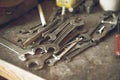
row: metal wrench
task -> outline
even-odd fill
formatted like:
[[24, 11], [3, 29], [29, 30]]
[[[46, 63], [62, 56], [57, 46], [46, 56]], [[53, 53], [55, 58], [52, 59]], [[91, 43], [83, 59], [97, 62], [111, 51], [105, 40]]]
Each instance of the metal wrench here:
[[64, 51], [59, 54], [60, 55], [53, 54], [52, 56], [53, 58], [47, 60], [47, 62], [46, 62], [48, 66], [52, 66], [57, 62], [60, 60], [61, 60], [62, 57], [72, 48], [80, 41], [82, 40], [82, 38], [77, 40], [76, 40], [69, 46], [63, 50]]
[[[74, 49], [68, 53], [66, 54], [68, 54], [66, 58], [68, 62], [69, 61], [72, 61], [70, 60], [81, 52], [90, 47], [96, 45], [96, 43], [100, 41], [101, 39], [105, 37], [107, 33], [111, 31], [113, 29], [114, 29], [117, 24], [117, 23], [113, 25], [113, 24], [106, 23], [108, 24], [104, 23], [101, 23], [97, 29], [95, 32], [96, 32], [100, 29], [98, 29], [100, 26], [103, 30], [103, 26], [105, 26], [106, 27], [103, 32], [99, 33], [94, 33], [97, 35], [95, 36], [91, 36], [91, 37], [90, 41], [94, 44], [89, 43], [91, 44], [88, 44], [88, 47], [87, 45], [85, 46], [80, 47], [82, 46], [77, 47], [79, 48], [75, 50], [76, 49]], [[118, 17], [117, 16], [115, 17], [114, 16], [112, 20], [114, 24], [116, 22], [118, 21]], [[115, 18], [116, 20], [113, 19]], [[114, 23], [114, 21], [115, 21], [115, 22]]]
[[57, 53], [59, 51], [60, 47], [61, 46], [59, 46], [63, 39], [73, 30], [79, 26], [85, 25], [84, 24], [84, 22], [82, 21], [78, 21], [77, 23], [77, 21], [72, 19], [69, 25], [67, 26], [66, 27], [59, 35], [57, 39], [51, 44], [47, 44], [41, 45], [41, 49], [45, 49], [43, 50], [47, 51], [51, 48], [54, 49], [54, 53]]
[[[34, 70], [39, 70], [43, 68], [45, 64], [45, 60], [49, 58], [52, 54], [50, 53], [46, 54], [44, 54], [40, 56], [41, 55], [37, 55], [31, 59], [30, 59], [26, 62], [26, 66], [29, 68], [30, 68]], [[31, 66], [34, 64], [35, 64], [35, 66]]]
[[21, 48], [21, 47], [14, 44], [3, 37], [0, 37], [0, 45], [1, 45], [12, 51], [17, 54], [20, 60], [25, 61], [26, 61], [26, 59], [25, 55], [22, 54], [29, 54], [34, 55], [35, 54], [34, 51], [30, 50], [25, 50]]
[[59, 26], [58, 27], [58, 28], [51, 33], [48, 33], [43, 36], [45, 37], [49, 37], [49, 40], [52, 41], [56, 39], [58, 34], [69, 24], [69, 20], [67, 20], [67, 21], [63, 23]]
[[39, 31], [34, 35], [26, 40], [23, 44], [24, 47], [27, 47], [29, 45], [41, 36], [42, 36], [42, 33], [45, 32], [51, 28], [56, 24], [58, 23], [59, 19], [55, 19], [52, 23], [49, 24], [44, 28]]
[[70, 55], [67, 55], [65, 59], [66, 59], [67, 62], [70, 62], [72, 59], [74, 57], [83, 51], [89, 48], [90, 47], [95, 46], [97, 43], [93, 40], [88, 41], [85, 45], [84, 45], [80, 48], [74, 51], [67, 53]]

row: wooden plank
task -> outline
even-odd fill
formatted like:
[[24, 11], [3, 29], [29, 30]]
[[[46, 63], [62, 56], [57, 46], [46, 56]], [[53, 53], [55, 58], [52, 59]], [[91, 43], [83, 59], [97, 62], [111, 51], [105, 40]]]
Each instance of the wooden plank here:
[[46, 80], [33, 74], [20, 68], [9, 63], [0, 59], [0, 76], [2, 76], [9, 80]]

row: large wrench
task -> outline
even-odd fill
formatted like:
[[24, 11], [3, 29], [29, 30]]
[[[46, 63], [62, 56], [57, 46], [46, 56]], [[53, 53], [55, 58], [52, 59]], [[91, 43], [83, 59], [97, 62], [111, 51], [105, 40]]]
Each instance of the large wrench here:
[[74, 57], [83, 51], [89, 48], [90, 47], [95, 46], [97, 43], [93, 40], [92, 40], [88, 42], [80, 48], [74, 51], [67, 53], [70, 54], [66, 56], [67, 63], [68, 61], [69, 63], [72, 59]]
[[25, 56], [25, 55], [22, 54], [29, 54], [34, 55], [35, 54], [34, 51], [30, 50], [25, 50], [21, 48], [21, 47], [14, 44], [3, 37], [0, 37], [0, 45], [1, 45], [12, 51], [17, 54], [20, 60], [25, 61], [27, 60]]

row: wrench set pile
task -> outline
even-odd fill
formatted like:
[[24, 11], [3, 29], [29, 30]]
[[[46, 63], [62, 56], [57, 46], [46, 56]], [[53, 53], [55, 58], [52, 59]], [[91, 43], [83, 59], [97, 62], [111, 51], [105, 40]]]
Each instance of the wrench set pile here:
[[[41, 29], [41, 28], [37, 30], [36, 34], [27, 39], [22, 45], [24, 46], [24, 49], [20, 47], [10, 43], [10, 42], [2, 38], [0, 38], [0, 44], [6, 47], [12, 51], [18, 54], [20, 60], [25, 61], [27, 66], [27, 67], [31, 68], [35, 70], [39, 70], [43, 68], [45, 66], [52, 66], [56, 64], [57, 62], [62, 61], [70, 62], [73, 58], [82, 52], [93, 46], [97, 45], [106, 35], [107, 34], [117, 26], [119, 19], [119, 18], [116, 14], [112, 12], [108, 12], [107, 14], [103, 14], [101, 18], [93, 27], [88, 30], [82, 30], [84, 31], [75, 32], [77, 31], [84, 28], [85, 23], [84, 22], [80, 17], [76, 16], [70, 16], [66, 15], [63, 17], [64, 16], [59, 16], [57, 15], [61, 12], [57, 12], [57, 10], [55, 10], [50, 18], [49, 22], [47, 26]], [[28, 48], [31, 43], [32, 47]]]
[[[110, 12], [106, 14], [103, 14], [101, 18], [93, 27], [88, 30], [83, 30], [85, 31], [80, 32], [73, 35], [71, 35], [74, 31], [75, 34], [75, 29], [76, 30], [80, 29], [79, 30], [83, 28], [85, 23], [84, 22], [83, 20], [82, 20], [78, 17], [77, 16], [64, 18], [64, 19], [60, 17], [57, 16], [57, 17], [53, 19], [53, 21], [48, 24], [45, 28], [48, 28], [44, 30], [44, 28], [40, 33], [38, 30], [39, 36], [41, 36], [40, 40], [38, 40], [34, 46], [33, 48], [32, 46], [32, 50], [31, 52], [27, 52], [18, 57], [22, 60], [27, 62], [26, 63], [27, 67], [31, 68], [35, 70], [39, 70], [43, 68], [46, 64], [47, 66], [51, 66], [55, 65], [58, 62], [62, 60], [63, 61], [69, 62], [76, 56], [87, 49], [98, 44], [101, 40], [101, 39], [105, 37], [107, 33], [114, 29], [117, 26], [119, 17], [114, 13]], [[69, 35], [70, 35], [72, 36], [68, 38], [65, 38]], [[30, 54], [27, 56], [25, 55]], [[35, 35], [34, 37], [36, 37]]]

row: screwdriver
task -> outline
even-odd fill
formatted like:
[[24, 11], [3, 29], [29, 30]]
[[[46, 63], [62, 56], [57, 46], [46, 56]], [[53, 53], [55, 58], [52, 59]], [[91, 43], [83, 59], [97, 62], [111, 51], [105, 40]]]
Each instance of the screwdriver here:
[[117, 34], [115, 36], [115, 52], [116, 56], [120, 56], [120, 23], [118, 23], [117, 28]]

